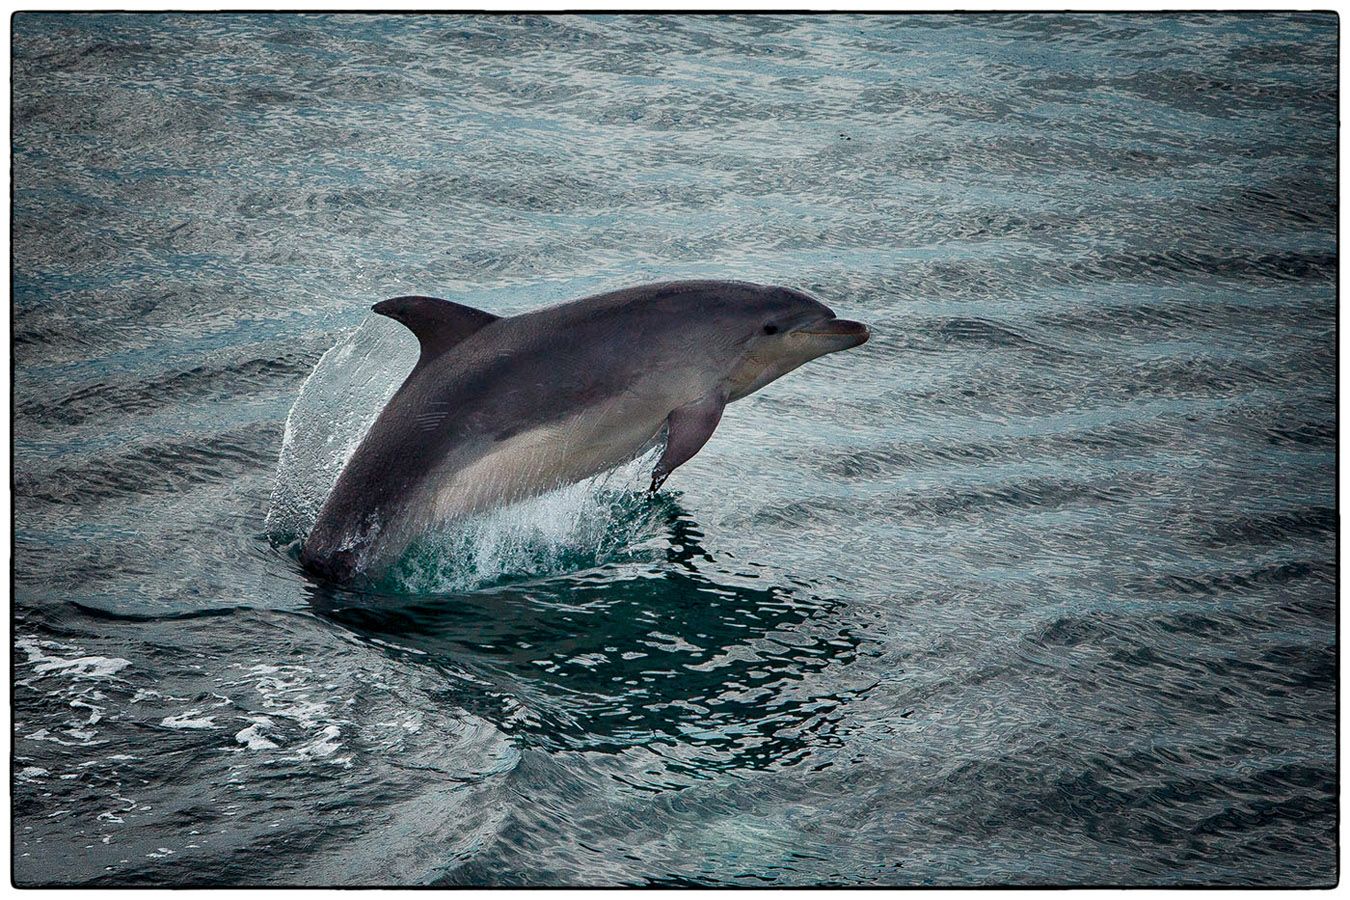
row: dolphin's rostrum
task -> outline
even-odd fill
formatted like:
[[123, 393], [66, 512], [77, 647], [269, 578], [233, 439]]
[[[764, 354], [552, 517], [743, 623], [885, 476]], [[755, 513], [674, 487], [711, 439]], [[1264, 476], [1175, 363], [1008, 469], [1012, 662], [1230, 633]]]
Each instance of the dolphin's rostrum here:
[[301, 551], [301, 563], [321, 576], [342, 582], [390, 563], [417, 534], [431, 526], [588, 478], [635, 458], [665, 436], [665, 447], [652, 475], [652, 490], [700, 450], [715, 430], [726, 404], [744, 397], [814, 357], [863, 344], [870, 336], [864, 324], [840, 319], [813, 297], [791, 288], [728, 281], [680, 281], [614, 291], [507, 318], [440, 299], [412, 295], [376, 303], [374, 311], [405, 324], [421, 342], [421, 356], [342, 471]]

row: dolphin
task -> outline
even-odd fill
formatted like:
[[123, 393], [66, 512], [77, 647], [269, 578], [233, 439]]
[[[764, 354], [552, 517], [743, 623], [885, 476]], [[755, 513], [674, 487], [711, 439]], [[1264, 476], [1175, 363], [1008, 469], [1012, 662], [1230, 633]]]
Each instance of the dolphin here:
[[870, 336], [864, 324], [837, 318], [830, 308], [804, 292], [785, 287], [734, 281], [670, 281], [613, 291], [506, 318], [453, 302], [425, 296], [399, 296], [373, 305], [373, 311], [404, 324], [420, 341], [420, 357], [346, 464], [302, 546], [300, 563], [319, 577], [342, 583], [392, 563], [412, 539], [430, 527], [586, 479], [635, 458], [665, 438], [665, 446], [650, 479], [653, 493], [710, 439], [728, 403], [739, 400], [814, 358], [863, 344]]

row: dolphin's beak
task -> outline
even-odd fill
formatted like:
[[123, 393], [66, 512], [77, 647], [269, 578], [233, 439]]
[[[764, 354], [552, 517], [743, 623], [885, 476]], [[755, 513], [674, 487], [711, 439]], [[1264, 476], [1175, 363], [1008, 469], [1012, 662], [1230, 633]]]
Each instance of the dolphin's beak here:
[[829, 346], [827, 352], [833, 352], [858, 346], [866, 342], [870, 337], [869, 329], [862, 323], [845, 319], [829, 318], [800, 327], [794, 332]]

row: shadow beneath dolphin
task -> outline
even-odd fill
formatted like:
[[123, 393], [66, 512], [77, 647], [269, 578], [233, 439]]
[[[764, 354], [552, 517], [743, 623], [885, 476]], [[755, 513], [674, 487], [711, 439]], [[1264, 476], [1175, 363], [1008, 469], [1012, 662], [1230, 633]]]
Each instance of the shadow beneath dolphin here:
[[673, 501], [666, 501], [664, 525], [668, 543], [661, 559], [603, 565], [581, 572], [431, 598], [359, 594], [311, 584], [309, 602], [316, 613], [384, 651], [444, 673], [454, 700], [530, 747], [615, 753], [641, 744], [665, 759], [666, 769], [699, 778], [709, 772], [800, 763], [814, 748], [838, 743], [832, 734], [841, 707], [858, 689], [832, 673], [856, 658], [862, 638], [839, 619], [844, 603], [817, 595], [809, 585], [768, 578], [768, 571], [729, 572], [702, 546], [698, 524]]

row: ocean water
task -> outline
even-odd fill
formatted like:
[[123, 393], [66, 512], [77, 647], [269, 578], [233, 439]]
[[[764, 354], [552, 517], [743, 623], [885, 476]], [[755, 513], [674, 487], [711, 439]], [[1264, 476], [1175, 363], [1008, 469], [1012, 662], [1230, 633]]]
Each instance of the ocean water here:
[[[13, 876], [19, 884], [743, 885], [1208, 884], [1328, 885], [1336, 879], [1336, 514], [1337, 20], [1332, 14], [646, 18], [19, 14], [13, 21]], [[801, 287], [874, 330], [867, 346], [815, 361], [729, 409], [713, 441], [650, 499], [643, 463], [422, 540], [378, 586], [347, 593], [313, 583], [294, 563], [294, 544], [352, 444], [411, 363], [411, 338], [367, 313], [371, 302], [402, 293], [431, 293], [507, 315], [624, 284], [701, 275]]]

